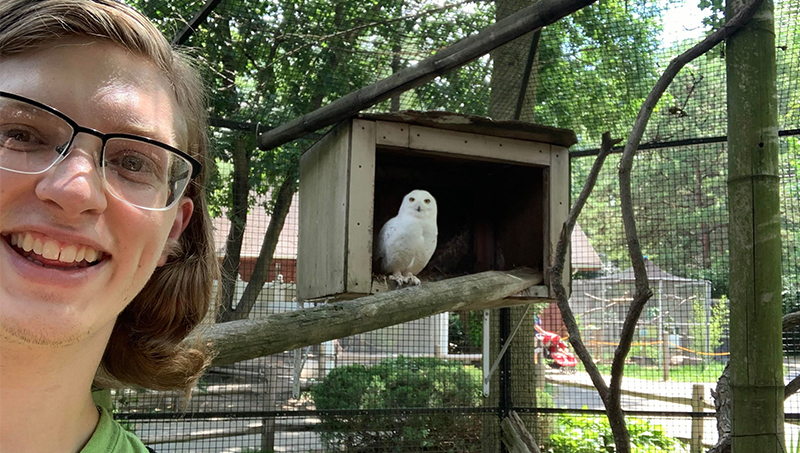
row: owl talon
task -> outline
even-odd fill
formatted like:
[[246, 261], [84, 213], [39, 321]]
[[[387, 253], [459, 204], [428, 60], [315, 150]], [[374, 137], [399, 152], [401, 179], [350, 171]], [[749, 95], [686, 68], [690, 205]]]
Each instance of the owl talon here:
[[410, 275], [408, 276], [407, 276], [403, 279], [404, 283], [413, 285], [414, 286], [419, 286], [421, 283], [419, 279], [415, 276], [414, 275]]

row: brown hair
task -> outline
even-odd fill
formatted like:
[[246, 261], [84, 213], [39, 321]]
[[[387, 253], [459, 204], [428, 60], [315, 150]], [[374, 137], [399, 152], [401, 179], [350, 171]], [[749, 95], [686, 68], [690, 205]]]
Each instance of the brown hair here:
[[[204, 171], [190, 184], [186, 194], [194, 202], [194, 211], [187, 227], [166, 264], [156, 270], [143, 289], [119, 315], [99, 368], [96, 383], [109, 384], [109, 378], [124, 383], [155, 389], [179, 389], [188, 391], [210, 361], [210, 350], [199, 339], [190, 344], [184, 341], [208, 313], [213, 291], [213, 281], [218, 278], [219, 270], [213, 247], [212, 227], [206, 204], [204, 187], [208, 165], [204, 165]], [[172, 85], [175, 97], [184, 117], [188, 139], [185, 150], [203, 163], [208, 163], [207, 123], [201, 78], [185, 54], [171, 47], [169, 43], [148, 19], [133, 9], [113, 0], [1, 0], [0, 5], [0, 58], [31, 51], [67, 37], [84, 37], [111, 42], [148, 59], [159, 68]]]

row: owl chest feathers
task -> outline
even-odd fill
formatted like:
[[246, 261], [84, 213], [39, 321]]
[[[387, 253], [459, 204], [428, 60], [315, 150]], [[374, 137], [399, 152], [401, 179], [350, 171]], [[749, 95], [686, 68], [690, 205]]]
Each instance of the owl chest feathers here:
[[387, 222], [381, 230], [379, 237], [383, 271], [387, 273], [400, 272], [408, 272], [415, 274], [421, 271], [429, 261], [436, 247], [438, 231], [436, 223], [410, 216], [398, 215]]

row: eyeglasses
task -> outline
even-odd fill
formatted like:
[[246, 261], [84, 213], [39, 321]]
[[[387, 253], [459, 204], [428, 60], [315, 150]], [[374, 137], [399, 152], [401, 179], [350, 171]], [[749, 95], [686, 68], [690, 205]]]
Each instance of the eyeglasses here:
[[78, 125], [75, 121], [53, 108], [22, 96], [0, 91], [0, 169], [23, 174], [41, 174], [61, 162], [69, 155], [73, 141], [79, 133], [86, 133], [102, 139], [102, 147], [97, 160], [105, 189], [115, 197], [140, 209], [161, 211], [171, 209], [184, 193], [190, 182], [201, 170], [201, 164], [186, 153], [164, 143], [145, 137], [121, 133], [104, 134], [98, 131]]

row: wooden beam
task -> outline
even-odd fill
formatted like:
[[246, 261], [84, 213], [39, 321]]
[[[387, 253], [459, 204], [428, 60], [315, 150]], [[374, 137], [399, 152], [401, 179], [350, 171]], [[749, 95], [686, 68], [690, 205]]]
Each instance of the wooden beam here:
[[194, 33], [199, 26], [203, 24], [214, 9], [220, 4], [222, 0], [208, 0], [204, 5], [183, 28], [180, 32], [176, 34], [172, 41], [172, 45], [183, 45]]
[[463, 39], [413, 66], [400, 71], [371, 85], [351, 93], [323, 107], [264, 133], [258, 139], [258, 147], [263, 150], [269, 150], [314, 131], [334, 124], [384, 100], [426, 83], [436, 77], [456, 69], [525, 34], [551, 24], [568, 15], [595, 2], [597, 0], [541, 0], [528, 7], [486, 28], [479, 33]]
[[[216, 324], [202, 332], [202, 340], [212, 343], [218, 353], [212, 365], [223, 365], [273, 354], [423, 318], [448, 311], [493, 308], [520, 304], [519, 300], [503, 300], [529, 287], [542, 283], [543, 278], [540, 272], [527, 269], [509, 271], [491, 271], [454, 278], [346, 301], [331, 303], [307, 309], [277, 314], [254, 320], [245, 320]], [[193, 337], [186, 341], [197, 341]]]

